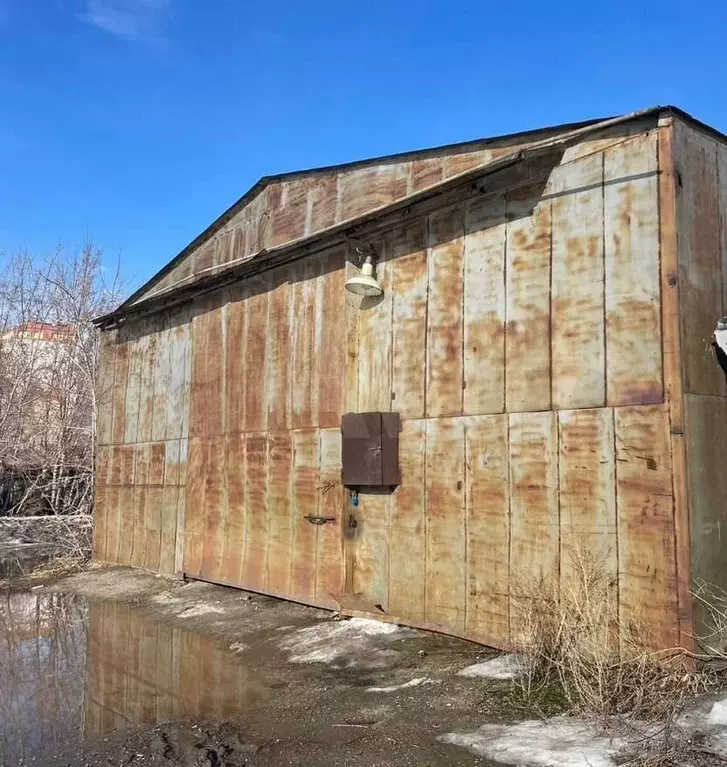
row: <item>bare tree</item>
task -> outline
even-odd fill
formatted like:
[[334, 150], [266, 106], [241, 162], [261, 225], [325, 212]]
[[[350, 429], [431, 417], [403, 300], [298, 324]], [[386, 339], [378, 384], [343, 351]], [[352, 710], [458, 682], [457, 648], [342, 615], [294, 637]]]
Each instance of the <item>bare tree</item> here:
[[49, 257], [39, 260], [24, 252], [0, 257], [0, 514], [89, 513], [92, 509], [98, 393], [97, 375], [99, 336], [91, 321], [118, 303], [121, 292], [118, 267], [110, 280], [106, 279], [100, 250], [89, 242], [75, 252], [60, 247]]

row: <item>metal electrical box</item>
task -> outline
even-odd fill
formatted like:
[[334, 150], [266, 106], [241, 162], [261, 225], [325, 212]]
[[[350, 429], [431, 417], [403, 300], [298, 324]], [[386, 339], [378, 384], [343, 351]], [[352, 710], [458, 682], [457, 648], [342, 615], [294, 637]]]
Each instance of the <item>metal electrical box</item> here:
[[345, 486], [394, 486], [399, 484], [399, 447], [400, 415], [394, 412], [346, 413], [342, 419], [342, 481]]

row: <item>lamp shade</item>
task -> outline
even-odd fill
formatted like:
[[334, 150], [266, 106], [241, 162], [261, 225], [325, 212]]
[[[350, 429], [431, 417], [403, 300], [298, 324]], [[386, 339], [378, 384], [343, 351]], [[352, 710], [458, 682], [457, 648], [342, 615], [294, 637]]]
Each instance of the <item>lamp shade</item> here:
[[347, 280], [344, 287], [350, 292], [359, 295], [372, 297], [383, 295], [383, 290], [373, 274], [373, 264], [370, 256], [363, 265], [360, 273]]

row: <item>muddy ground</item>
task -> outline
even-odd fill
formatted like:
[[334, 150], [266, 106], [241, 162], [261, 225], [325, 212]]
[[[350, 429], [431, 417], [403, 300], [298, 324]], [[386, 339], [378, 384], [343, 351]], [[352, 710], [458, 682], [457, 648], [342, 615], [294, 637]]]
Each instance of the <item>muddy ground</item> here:
[[[182, 581], [138, 570], [96, 567], [68, 575], [53, 567], [0, 583], [0, 690], [0, 764], [78, 767], [129, 765], [231, 767], [246, 765], [348, 765], [352, 766], [524, 764], [533, 767], [613, 767], [625, 743], [592, 721], [556, 715], [563, 702], [546, 698], [525, 705], [513, 680], [510, 659], [486, 648], [443, 636], [363, 619], [340, 620], [334, 613], [211, 584]], [[691, 711], [685, 743], [699, 742], [698, 758], [668, 763], [701, 766], [727, 763], [727, 700], [723, 693], [701, 702]], [[630, 742], [643, 747], [646, 730], [629, 733]]]
[[[52, 592], [81, 597], [91, 605], [89, 659], [86, 663], [86, 706], [83, 744], [60, 744], [53, 755], [33, 764], [78, 766], [137, 764], [164, 765], [449, 765], [486, 765], [491, 763], [461, 748], [439, 742], [436, 737], [449, 732], [476, 729], [482, 721], [512, 720], [511, 682], [458, 676], [460, 670], [496, 654], [482, 647], [446, 637], [357, 619], [339, 621], [333, 613], [200, 582], [186, 582], [123, 568], [94, 569], [47, 584], [35, 584], [34, 595]], [[202, 636], [201, 654], [216, 654], [217, 677], [183, 680], [177, 697], [192, 696], [204, 702], [191, 709], [199, 715], [178, 722], [162, 722], [154, 711], [144, 716], [136, 684], [132, 696], [129, 680], [144, 673], [129, 670], [120, 694], [108, 680], [114, 657], [97, 658], [101, 644], [116, 641], [112, 655], [122, 656], [126, 639], [109, 638], [109, 615], [118, 622], [124, 608], [144, 622], [143, 634], [159, 637], [166, 628], [182, 632], [182, 645]], [[242, 666], [243, 683], [253, 690], [251, 698], [228, 691], [215, 703], [215, 690], [240, 671], [229, 664]], [[100, 726], [103, 711], [96, 716], [92, 709], [100, 695], [102, 710], [115, 710], [117, 722]], [[135, 707], [143, 713], [136, 722], [127, 709]], [[106, 691], [101, 690], [93, 676], [106, 678]], [[99, 628], [99, 609], [106, 622]]]

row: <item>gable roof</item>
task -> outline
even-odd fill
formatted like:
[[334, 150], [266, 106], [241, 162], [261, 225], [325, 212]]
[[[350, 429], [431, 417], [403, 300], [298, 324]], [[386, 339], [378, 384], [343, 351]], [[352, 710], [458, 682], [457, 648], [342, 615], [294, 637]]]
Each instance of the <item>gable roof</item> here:
[[190, 254], [216, 233], [238, 213], [267, 188], [275, 183], [331, 174], [337, 174], [341, 172], [409, 160], [430, 158], [439, 154], [460, 154], [498, 144], [505, 144], [519, 139], [535, 141], [552, 133], [561, 133], [597, 124], [608, 118], [599, 118], [501, 135], [392, 154], [367, 159], [332, 165], [263, 176], [169, 262], [131, 295], [119, 308], [133, 304], [155, 284]]
[[[154, 297], [160, 298], [195, 285], [202, 287], [219, 275], [231, 271], [240, 276], [240, 262], [264, 259], [294, 246], [302, 248], [307, 242], [316, 240], [323, 234], [334, 234], [342, 227], [351, 227], [374, 214], [380, 214], [403, 203], [408, 205], [422, 198], [422, 193], [437, 193], [450, 185], [501, 166], [500, 160], [511, 162], [520, 160], [537, 150], [563, 142], [579, 140], [583, 136], [616, 125], [669, 113], [673, 113], [724, 139], [723, 135], [675, 107], [656, 106], [617, 117], [583, 121], [392, 155], [348, 163], [263, 177], [164, 267], [136, 291], [113, 312], [96, 320], [102, 326], [129, 313], [136, 313], [142, 303], [146, 306]], [[261, 242], [259, 226], [270, 210], [255, 210], [255, 206], [264, 194], [274, 192], [283, 216], [289, 218], [293, 204], [280, 199], [293, 188], [334, 180], [339, 186], [342, 179], [407, 166], [418, 168], [435, 167], [438, 162], [451, 165], [455, 172], [413, 191], [409, 189], [397, 199], [373, 200], [374, 204], [352, 216], [338, 220], [298, 236], [287, 236], [291, 231], [284, 232], [281, 241], [268, 237], [269, 242]], [[259, 238], [249, 252], [240, 254], [234, 250], [239, 234], [224, 230], [247, 212]], [[228, 239], [224, 256], [214, 263], [214, 256], [208, 253], [196, 264], [185, 263], [211, 243], [216, 236]], [[354, 193], [362, 194], [360, 186]]]

